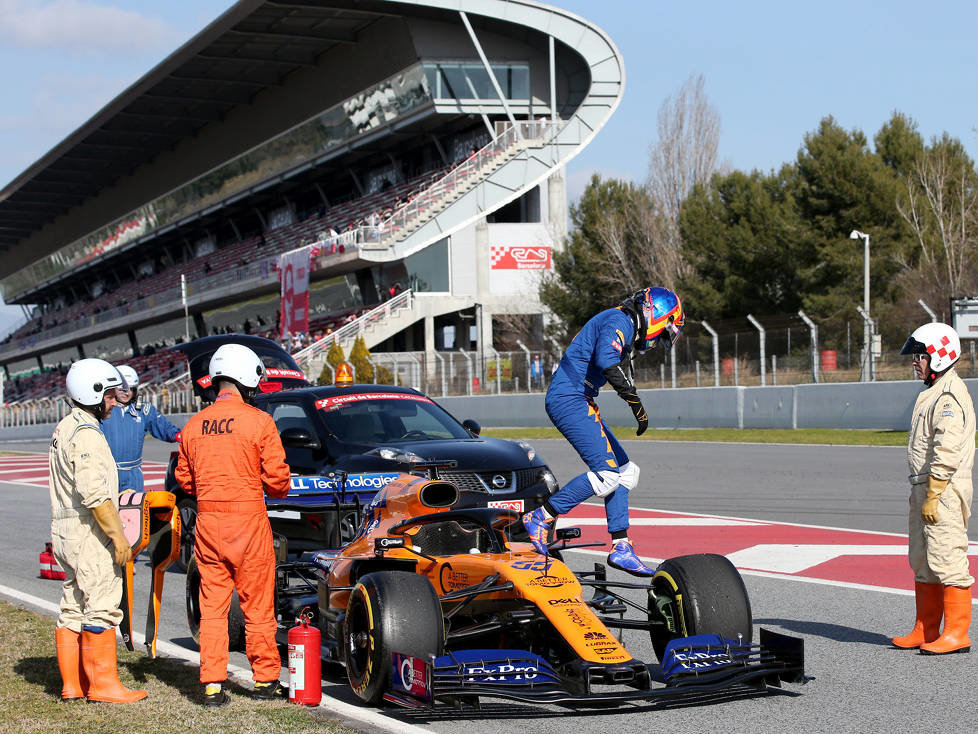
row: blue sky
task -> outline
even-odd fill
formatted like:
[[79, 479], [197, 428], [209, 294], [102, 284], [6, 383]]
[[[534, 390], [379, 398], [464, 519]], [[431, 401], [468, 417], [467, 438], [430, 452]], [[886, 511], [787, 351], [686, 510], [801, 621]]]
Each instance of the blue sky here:
[[[978, 44], [978, 2], [946, 0], [929, 5], [905, 0], [802, 3], [766, 0], [740, 2], [653, 0], [561, 0], [555, 4], [587, 18], [607, 32], [626, 59], [626, 92], [621, 106], [602, 132], [568, 167], [568, 193], [576, 198], [592, 172], [639, 181], [645, 179], [649, 144], [654, 140], [657, 109], [691, 75], [704, 74], [707, 94], [721, 116], [720, 158], [733, 168], [769, 170], [795, 158], [805, 133], [814, 129], [822, 117], [831, 114], [845, 127], [862, 129], [870, 139], [896, 108], [915, 119], [926, 138], [946, 131], [962, 141], [973, 158], [978, 156], [978, 75], [974, 70]], [[233, 4], [227, 0], [0, 0], [0, 178], [2, 187], [173, 50]]]

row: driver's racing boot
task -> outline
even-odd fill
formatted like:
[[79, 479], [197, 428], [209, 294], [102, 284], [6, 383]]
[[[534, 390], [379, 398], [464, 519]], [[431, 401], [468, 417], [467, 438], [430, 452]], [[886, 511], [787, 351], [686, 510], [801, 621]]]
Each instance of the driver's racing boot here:
[[522, 521], [531, 542], [537, 552], [545, 556], [549, 555], [548, 540], [550, 533], [553, 518], [548, 518], [546, 513], [542, 506], [526, 513], [522, 516]]
[[614, 542], [613, 550], [609, 555], [607, 561], [608, 565], [619, 570], [623, 571], [632, 575], [649, 577], [655, 575], [655, 570], [645, 565], [635, 552], [629, 539], [621, 539]]

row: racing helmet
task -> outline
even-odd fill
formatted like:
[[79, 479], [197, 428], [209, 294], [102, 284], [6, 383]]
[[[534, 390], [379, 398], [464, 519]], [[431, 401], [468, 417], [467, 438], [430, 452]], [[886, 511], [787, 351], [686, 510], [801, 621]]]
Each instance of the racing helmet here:
[[136, 399], [136, 395], [139, 391], [139, 376], [133, 368], [126, 364], [121, 364], [116, 368], [126, 384], [120, 389], [127, 390], [131, 390], [132, 394], [129, 399], [130, 404]]
[[230, 379], [248, 391], [254, 391], [265, 374], [265, 368], [257, 354], [249, 348], [243, 345], [231, 343], [222, 345], [214, 352], [209, 363], [209, 375], [215, 384], [218, 378]]
[[135, 390], [139, 385], [139, 380], [138, 375], [134, 368], [128, 365], [119, 365], [117, 368], [125, 383], [123, 389], [130, 390]]
[[352, 386], [354, 383], [353, 369], [350, 363], [344, 361], [337, 364], [334, 382], [334, 385], [338, 387], [343, 387]]
[[622, 303], [620, 308], [632, 315], [636, 326], [633, 348], [640, 353], [644, 353], [661, 341], [666, 349], [671, 349], [678, 339], [684, 324], [684, 311], [680, 300], [676, 294], [666, 288], [658, 287], [650, 287], [636, 292]]
[[959, 335], [951, 326], [943, 323], [927, 323], [915, 330], [910, 336], [901, 350], [900, 354], [930, 354], [930, 371], [936, 375], [950, 368], [961, 357], [961, 345]]
[[95, 410], [96, 415], [100, 420], [105, 414], [104, 398], [107, 390], [124, 387], [124, 381], [117, 368], [102, 359], [92, 358], [85, 358], [72, 363], [66, 377], [66, 387], [69, 398], [78, 405]]

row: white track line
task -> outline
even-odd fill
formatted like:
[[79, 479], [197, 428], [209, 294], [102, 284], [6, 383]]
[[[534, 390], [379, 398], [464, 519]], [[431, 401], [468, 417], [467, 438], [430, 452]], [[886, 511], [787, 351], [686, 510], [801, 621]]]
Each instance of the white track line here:
[[[359, 722], [393, 734], [431, 734], [431, 730], [388, 717], [376, 710], [353, 705], [324, 695], [318, 707], [339, 717], [355, 722]], [[58, 605], [48, 601], [0, 584], [0, 595], [15, 599], [54, 615], [58, 615], [60, 610]], [[167, 641], [160, 640], [156, 643], [158, 652], [173, 658], [180, 659], [191, 665], [200, 667], [199, 653], [173, 644]], [[228, 669], [229, 675], [243, 684], [249, 684], [252, 679], [252, 670], [229, 664]], [[145, 646], [145, 638], [143, 634], [133, 631], [133, 642], [141, 646]]]

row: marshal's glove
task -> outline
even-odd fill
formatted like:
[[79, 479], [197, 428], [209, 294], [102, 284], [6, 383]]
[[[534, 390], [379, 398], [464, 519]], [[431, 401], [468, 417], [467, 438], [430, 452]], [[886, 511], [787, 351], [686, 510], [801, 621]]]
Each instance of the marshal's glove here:
[[929, 476], [926, 497], [922, 507], [921, 514], [923, 522], [930, 525], [935, 525], [938, 521], [938, 512], [939, 498], [946, 488], [948, 484], [948, 480], [939, 480], [932, 476]]

